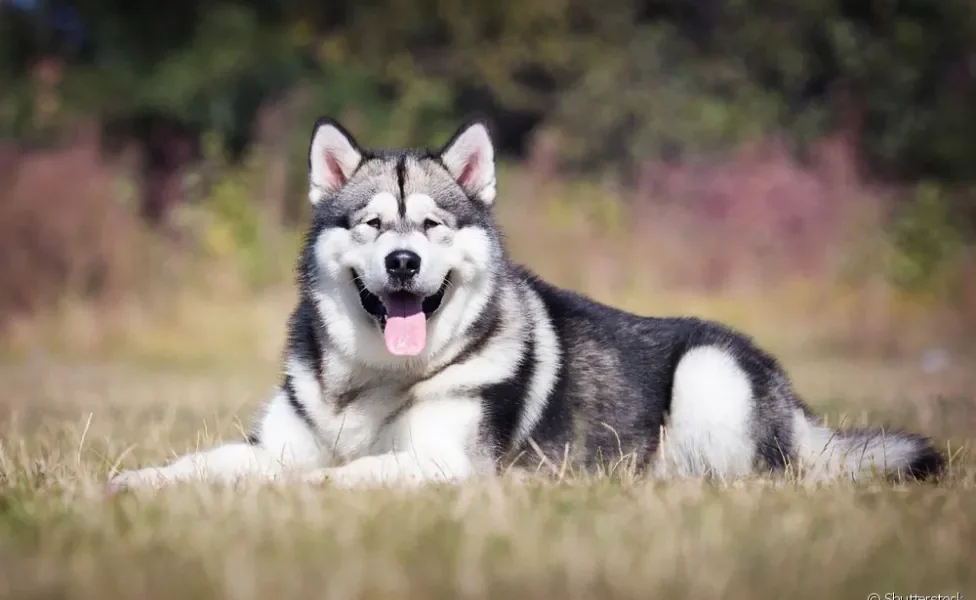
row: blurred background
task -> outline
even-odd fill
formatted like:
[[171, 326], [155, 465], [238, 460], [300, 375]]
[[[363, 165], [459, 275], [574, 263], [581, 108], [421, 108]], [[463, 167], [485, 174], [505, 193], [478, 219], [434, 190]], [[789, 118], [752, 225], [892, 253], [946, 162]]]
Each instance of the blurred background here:
[[774, 351], [813, 355], [908, 356], [933, 373], [969, 350], [976, 327], [976, 17], [971, 0], [547, 0], [237, 1], [172, 0], [168, 2], [0, 0], [0, 335], [5, 355], [109, 356], [199, 364], [233, 360], [276, 360], [293, 296], [292, 271], [309, 209], [305, 191], [307, 142], [316, 115], [334, 115], [365, 145], [441, 145], [467, 113], [478, 110], [493, 118], [501, 157], [499, 215], [514, 257], [552, 281], [641, 314], [705, 316], [745, 328]]

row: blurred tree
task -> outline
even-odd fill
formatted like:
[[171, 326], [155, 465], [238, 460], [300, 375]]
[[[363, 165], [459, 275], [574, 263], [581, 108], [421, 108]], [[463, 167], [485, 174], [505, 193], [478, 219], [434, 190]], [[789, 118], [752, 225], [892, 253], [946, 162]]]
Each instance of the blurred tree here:
[[[199, 137], [203, 130], [221, 135], [233, 155], [239, 156], [248, 142], [258, 109], [266, 100], [294, 86], [311, 63], [301, 51], [301, 42], [289, 34], [291, 21], [279, 2], [215, 3], [180, 0], [163, 4], [137, 4], [122, 0], [104, 1], [80, 0], [71, 4], [52, 2], [27, 9], [17, 6], [4, 8], [4, 28], [17, 34], [5, 39], [4, 73], [14, 81], [23, 81], [40, 59], [56, 62], [65, 75], [58, 83], [58, 94], [66, 113], [96, 117], [102, 123], [109, 149], [121, 147], [134, 140], [142, 149], [143, 180], [142, 213], [151, 223], [164, 223], [171, 207], [181, 199], [183, 169], [199, 154]], [[4, 127], [27, 138], [41, 126], [36, 109], [19, 102]]]
[[184, 166], [197, 154], [201, 131], [219, 133], [233, 157], [248, 145], [259, 107], [296, 85], [308, 89], [310, 111], [344, 113], [384, 143], [429, 142], [443, 135], [457, 113], [479, 108], [497, 117], [503, 151], [523, 152], [528, 132], [541, 124], [560, 133], [559, 151], [565, 164], [588, 169], [634, 165], [663, 155], [708, 153], [774, 132], [788, 131], [799, 144], [838, 127], [853, 129], [871, 169], [890, 178], [958, 183], [974, 179], [971, 156], [976, 155], [976, 15], [971, 0], [798, 0], [787, 4], [776, 0], [510, 0], [339, 0], [329, 3], [275, 0], [176, 1], [144, 5], [123, 0], [19, 0], [0, 5], [0, 77], [0, 128], [25, 139], [60, 120], [38, 121], [38, 74], [64, 73], [57, 83], [62, 117], [94, 114], [105, 126], [109, 141], [137, 139], [145, 154], [144, 214], [153, 221], [164, 219]]
[[[460, 88], [458, 107], [466, 98], [515, 119], [524, 128], [545, 120], [565, 131], [567, 158], [576, 163], [585, 156], [590, 165], [634, 161], [676, 151], [701, 152], [724, 147], [775, 129], [789, 129], [801, 143], [838, 126], [858, 126], [864, 152], [877, 172], [903, 179], [931, 177], [955, 181], [972, 179], [969, 156], [976, 150], [976, 113], [968, 109], [976, 103], [976, 14], [970, 0], [896, 0], [867, 3], [856, 0], [803, 0], [786, 4], [773, 0], [606, 0], [596, 3], [579, 0], [513, 0], [457, 2], [450, 0], [391, 1], [347, 3], [340, 23], [330, 30], [330, 42], [394, 89], [407, 89], [418, 77], [441, 78]], [[509, 146], [520, 149], [523, 130]]]

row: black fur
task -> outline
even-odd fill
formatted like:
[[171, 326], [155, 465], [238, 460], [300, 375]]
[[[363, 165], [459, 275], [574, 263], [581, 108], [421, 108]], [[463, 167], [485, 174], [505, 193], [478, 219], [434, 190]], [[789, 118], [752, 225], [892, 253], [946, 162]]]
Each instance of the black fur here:
[[[290, 318], [286, 346], [286, 355], [311, 366], [317, 377], [321, 379], [324, 348], [321, 338], [325, 335], [320, 316], [311, 299], [304, 292]], [[311, 428], [315, 430], [315, 425], [302, 403], [298, 401], [292, 380], [286, 371], [281, 384], [281, 389], [286, 396], [290, 405], [298, 416]], [[308, 277], [307, 271], [299, 271], [306, 274], [299, 276], [300, 281]]]
[[[522, 268], [514, 268], [518, 278], [542, 299], [560, 342], [563, 359], [548, 403], [531, 436], [549, 460], [558, 464], [563, 459], [568, 443], [586, 450], [581, 456], [575, 449], [572, 462], [589, 467], [633, 452], [639, 468], [647, 465], [657, 447], [659, 431], [669, 410], [675, 370], [682, 357], [695, 347], [712, 346], [721, 348], [731, 355], [750, 380], [757, 414], [762, 416], [753, 420], [753, 434], [756, 445], [756, 468], [761, 470], [782, 471], [795, 456], [797, 450], [792, 439], [794, 410], [799, 409], [809, 416], [813, 414], [795, 394], [790, 382], [777, 360], [755, 345], [751, 338], [719, 323], [693, 318], [658, 318], [633, 315], [593, 301], [578, 294], [549, 285]], [[902, 433], [921, 443], [919, 453], [903, 475], [922, 480], [942, 471], [945, 461], [925, 438]], [[528, 444], [507, 450], [524, 464], [536, 466], [540, 459]], [[867, 433], [839, 432], [840, 437], [856, 435], [868, 439]], [[585, 443], [578, 444], [581, 430]], [[510, 389], [505, 401], [511, 403]], [[869, 435], [884, 435], [878, 430]]]
[[921, 480], [932, 479], [941, 475], [945, 468], [947, 463], [945, 457], [933, 447], [928, 439], [920, 436], [913, 436], [924, 444], [923, 448], [908, 467], [905, 475], [911, 478]]
[[314, 422], [303, 405], [298, 401], [291, 377], [286, 375], [281, 386], [282, 391], [284, 392], [290, 405], [297, 415], [310, 429], [314, 431], [316, 427]]
[[510, 378], [498, 383], [484, 387], [480, 392], [484, 411], [487, 417], [487, 437], [491, 440], [496, 459], [500, 458], [510, 447], [521, 416], [526, 393], [530, 386], [536, 368], [535, 341], [530, 331], [528, 338], [524, 341], [517, 369]]
[[397, 184], [399, 193], [398, 198], [398, 205], [399, 215], [401, 218], [405, 216], [406, 212], [406, 194], [405, 190], [406, 178], [406, 155], [400, 155], [396, 162], [396, 172]]

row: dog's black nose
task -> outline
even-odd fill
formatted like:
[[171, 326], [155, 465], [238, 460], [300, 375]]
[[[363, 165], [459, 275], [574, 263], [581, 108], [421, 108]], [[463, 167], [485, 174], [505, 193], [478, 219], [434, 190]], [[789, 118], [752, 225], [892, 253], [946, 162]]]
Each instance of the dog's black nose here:
[[412, 251], [406, 250], [396, 250], [387, 255], [385, 259], [385, 264], [388, 275], [398, 279], [404, 280], [414, 276], [419, 272], [421, 264], [421, 259], [419, 255]]

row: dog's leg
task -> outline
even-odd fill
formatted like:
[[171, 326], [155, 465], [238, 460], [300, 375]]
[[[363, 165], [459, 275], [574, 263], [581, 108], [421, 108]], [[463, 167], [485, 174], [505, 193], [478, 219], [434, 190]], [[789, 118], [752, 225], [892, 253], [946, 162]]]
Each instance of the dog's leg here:
[[217, 483], [229, 483], [244, 478], [265, 481], [274, 480], [294, 470], [306, 471], [321, 466], [324, 459], [315, 435], [289, 405], [286, 397], [280, 393], [268, 405], [257, 432], [255, 443], [241, 442], [231, 443], [208, 450], [186, 455], [167, 465], [120, 472], [110, 480], [109, 487], [114, 491], [129, 488], [158, 488], [168, 484], [189, 481], [201, 481]]
[[258, 477], [264, 479], [272, 479], [282, 471], [285, 465], [278, 461], [264, 448], [244, 442], [226, 444], [210, 450], [186, 455], [171, 463], [160, 467], [151, 467], [121, 472], [111, 479], [109, 485], [112, 490], [118, 490], [132, 488], [158, 488], [168, 484], [194, 480], [221, 483], [231, 482], [244, 477]]
[[475, 471], [473, 463], [461, 449], [438, 456], [425, 452], [420, 453], [407, 451], [393, 452], [360, 458], [340, 467], [320, 469], [311, 472], [304, 476], [305, 481], [314, 483], [329, 482], [341, 487], [353, 487], [386, 484], [391, 485], [416, 485], [424, 483], [461, 481], [473, 475]]

